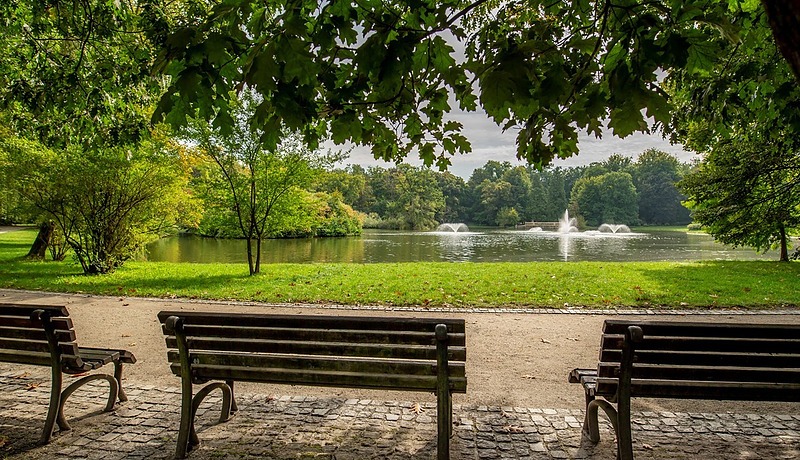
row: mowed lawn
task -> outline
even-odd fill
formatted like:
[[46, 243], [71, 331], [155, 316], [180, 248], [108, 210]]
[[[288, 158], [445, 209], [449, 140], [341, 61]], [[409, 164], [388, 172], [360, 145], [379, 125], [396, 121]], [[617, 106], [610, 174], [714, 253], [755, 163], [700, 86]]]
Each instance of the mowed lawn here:
[[795, 306], [800, 304], [800, 262], [782, 263], [774, 261], [642, 262], [419, 263], [365, 264], [263, 264], [261, 274], [251, 277], [245, 264], [198, 264], [128, 261], [112, 275], [85, 276], [70, 255], [64, 262], [37, 262], [23, 259], [37, 233], [27, 230], [0, 234], [0, 287], [5, 288], [124, 296], [175, 297], [290, 303], [372, 304], [394, 306], [469, 307], [584, 307], [593, 308], [638, 307], [681, 308], [745, 307], [754, 309]]

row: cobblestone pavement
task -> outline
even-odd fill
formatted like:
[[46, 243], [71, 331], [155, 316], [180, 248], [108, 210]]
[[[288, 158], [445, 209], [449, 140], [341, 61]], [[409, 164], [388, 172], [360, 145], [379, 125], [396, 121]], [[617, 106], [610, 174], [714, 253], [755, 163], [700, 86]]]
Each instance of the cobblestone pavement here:
[[[253, 394], [236, 395], [240, 412], [227, 423], [217, 423], [221, 399], [213, 394], [198, 410], [198, 431], [202, 445], [190, 454], [190, 459], [231, 459], [235, 458], [357, 460], [384, 459], [430, 459], [435, 457], [435, 404], [425, 403]], [[137, 386], [124, 381], [129, 400], [108, 413], [100, 412], [107, 390], [104, 383], [91, 383], [77, 391], [67, 402], [66, 414], [74, 429], [56, 434], [49, 446], [36, 445], [44, 421], [49, 395], [49, 372], [27, 366], [24, 370], [0, 373], [0, 458], [27, 459], [78, 458], [111, 460], [124, 459], [172, 459], [179, 420], [180, 390], [174, 387]], [[634, 444], [637, 459], [756, 459], [800, 459], [800, 415], [783, 415], [639, 412], [634, 413]], [[583, 410], [457, 405], [453, 408], [456, 423], [451, 450], [454, 459], [614, 459], [613, 435], [607, 422], [602, 423], [600, 444], [594, 446], [581, 438]]]

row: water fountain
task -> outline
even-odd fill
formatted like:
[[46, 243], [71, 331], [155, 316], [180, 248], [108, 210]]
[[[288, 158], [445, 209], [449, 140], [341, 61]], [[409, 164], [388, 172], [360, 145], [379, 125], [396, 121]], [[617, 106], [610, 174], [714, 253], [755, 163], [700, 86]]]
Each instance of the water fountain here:
[[438, 226], [436, 230], [438, 232], [450, 232], [454, 233], [461, 232], [469, 232], [469, 229], [467, 225], [463, 223], [443, 223]]
[[564, 214], [559, 220], [558, 233], [563, 233], [578, 232], [579, 230], [577, 227], [577, 220], [574, 218], [570, 218], [569, 214], [567, 209]]
[[621, 224], [609, 224], [603, 223], [598, 229], [599, 232], [610, 233], [631, 233], [630, 229], [627, 225]]

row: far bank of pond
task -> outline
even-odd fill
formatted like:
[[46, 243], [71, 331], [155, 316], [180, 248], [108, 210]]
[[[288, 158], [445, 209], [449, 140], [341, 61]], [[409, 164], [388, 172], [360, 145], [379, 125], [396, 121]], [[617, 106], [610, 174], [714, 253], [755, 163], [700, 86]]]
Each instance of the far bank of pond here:
[[[361, 237], [266, 240], [263, 245], [262, 263], [381, 263], [404, 262], [522, 262], [545, 261], [691, 261], [714, 260], [777, 260], [777, 254], [772, 251], [765, 254], [746, 248], [734, 248], [717, 243], [708, 234], [660, 229], [652, 227], [619, 234], [591, 232], [561, 234], [554, 232], [535, 232], [515, 230], [477, 229], [466, 232], [421, 232], [376, 230], [366, 229]], [[148, 261], [206, 263], [238, 263], [245, 260], [245, 242], [241, 240], [206, 238], [190, 235], [181, 235], [161, 239], [147, 246]]]

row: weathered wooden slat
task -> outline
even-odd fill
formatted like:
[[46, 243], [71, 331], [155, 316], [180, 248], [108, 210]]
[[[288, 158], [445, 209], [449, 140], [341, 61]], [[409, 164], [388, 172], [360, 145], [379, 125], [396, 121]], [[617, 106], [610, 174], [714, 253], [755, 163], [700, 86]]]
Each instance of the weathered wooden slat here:
[[0, 350], [0, 362], [14, 363], [36, 365], [42, 365], [47, 366], [51, 365], [51, 358], [49, 353], [21, 351], [19, 350], [10, 351], [6, 350]]
[[[634, 358], [636, 363], [653, 363], [683, 365], [724, 366], [759, 367], [768, 368], [772, 367], [781, 368], [800, 368], [800, 354], [747, 353], [741, 352], [734, 353], [697, 351], [676, 351], [638, 350]], [[621, 350], [609, 349], [602, 349], [599, 361], [619, 364], [621, 357]]]
[[[263, 353], [272, 353], [318, 355], [354, 356], [381, 358], [436, 360], [436, 347], [427, 346], [380, 344], [368, 344], [329, 342], [308, 342], [277, 340], [229, 339], [190, 337], [186, 339], [190, 349], [197, 351], [203, 350]], [[462, 347], [448, 347], [449, 360], [458, 361], [466, 361], [466, 349]], [[166, 344], [168, 348], [177, 349], [177, 340], [173, 337], [167, 337]]]
[[[650, 364], [634, 364], [632, 378], [659, 380], [677, 380], [716, 382], [759, 382], [772, 384], [777, 383], [800, 383], [800, 369], [770, 368], [726, 367]], [[620, 367], [612, 363], [601, 363], [598, 368], [599, 377], [619, 378]]]
[[[4, 338], [15, 339], [34, 340], [47, 341], [45, 330], [41, 327], [35, 329], [29, 328], [5, 327], [0, 322], [0, 337]], [[56, 331], [56, 335], [59, 341], [64, 342], [74, 342], [76, 339], [75, 330], [63, 330], [61, 331]]]
[[752, 338], [795, 339], [800, 337], [800, 325], [772, 324], [742, 324], [652, 321], [614, 320], [605, 320], [603, 329], [603, 333], [622, 335], [629, 326], [633, 325], [640, 326], [646, 338], [650, 335], [661, 336], [695, 336], [745, 339]]
[[[413, 375], [372, 373], [368, 374], [330, 371], [270, 369], [243, 367], [241, 368], [200, 364], [191, 366], [194, 372], [204, 378], [209, 379], [245, 381], [331, 387], [377, 389], [415, 391], [434, 391], [436, 387], [436, 375]], [[466, 393], [466, 379], [462, 377], [455, 377], [450, 379], [451, 391], [458, 393]], [[180, 375], [180, 365], [174, 363], [170, 365], [174, 374]]]
[[[436, 375], [436, 363], [429, 361], [374, 359], [368, 359], [355, 357], [321, 356], [305, 356], [224, 352], [219, 353], [211, 352], [199, 352], [192, 349], [190, 356], [193, 372], [197, 365], [211, 365], [223, 367], [242, 367], [331, 371], [339, 371], [357, 374], [387, 374], [394, 373], [412, 375]], [[451, 375], [456, 377], [465, 376], [465, 366], [463, 362], [452, 362], [448, 367]], [[178, 351], [168, 351], [168, 361], [175, 363], [179, 362]]]
[[[12, 351], [13, 350], [41, 352], [50, 353], [49, 344], [44, 341], [36, 341], [16, 339], [10, 339], [0, 338], [0, 349]], [[67, 343], [60, 343], [59, 346], [62, 354], [77, 354], [77, 348], [74, 342], [69, 342]]]
[[[737, 400], [789, 402], [800, 402], [800, 383], [769, 384], [748, 382], [719, 382], [652, 380], [633, 379], [631, 385], [631, 396], [636, 397], [695, 399]], [[596, 395], [609, 396], [614, 395], [618, 384], [616, 379], [598, 378], [596, 384]]]
[[254, 327], [291, 328], [312, 329], [316, 328], [327, 329], [400, 331], [433, 332], [436, 324], [446, 324], [449, 332], [458, 333], [465, 333], [465, 323], [463, 319], [423, 318], [346, 316], [298, 315], [273, 315], [251, 314], [238, 314], [171, 311], [163, 311], [158, 314], [159, 319], [163, 324], [169, 316], [178, 316], [184, 319], [184, 325], [218, 325], [237, 326], [246, 325]]
[[101, 348], [79, 347], [78, 352], [81, 357], [86, 356], [92, 356], [96, 354], [113, 356], [115, 359], [119, 359], [123, 363], [127, 363], [131, 364], [136, 362], [134, 355], [130, 351], [119, 349], [107, 349]]
[[[769, 353], [794, 354], [800, 353], [800, 338], [790, 339], [768, 339], [764, 338], [754, 339], [743, 339], [708, 337], [679, 337], [645, 336], [644, 340], [636, 345], [636, 350], [703, 351]], [[602, 349], [621, 349], [624, 337], [615, 335], [604, 335], [602, 341]]]
[[[424, 332], [373, 330], [294, 328], [255, 327], [243, 322], [238, 326], [198, 325], [185, 325], [184, 330], [187, 337], [217, 337], [224, 338], [293, 340], [300, 341], [322, 341], [360, 343], [379, 343], [435, 346], [435, 337], [433, 331]], [[465, 333], [450, 333], [448, 341], [451, 346], [465, 346]], [[162, 332], [167, 334], [162, 325]]]
[[[31, 319], [26, 317], [8, 316], [0, 317], [0, 325], [11, 328], [42, 328], [44, 327], [41, 321]], [[58, 317], [56, 318], [52, 318], [52, 322], [56, 330], [68, 330], [73, 329], [73, 324], [71, 318], [67, 317]]]
[[18, 304], [0, 304], [0, 317], [5, 316], [17, 316], [30, 317], [31, 313], [36, 310], [45, 310], [52, 316], [69, 316], [66, 307], [62, 306], [40, 305]]

